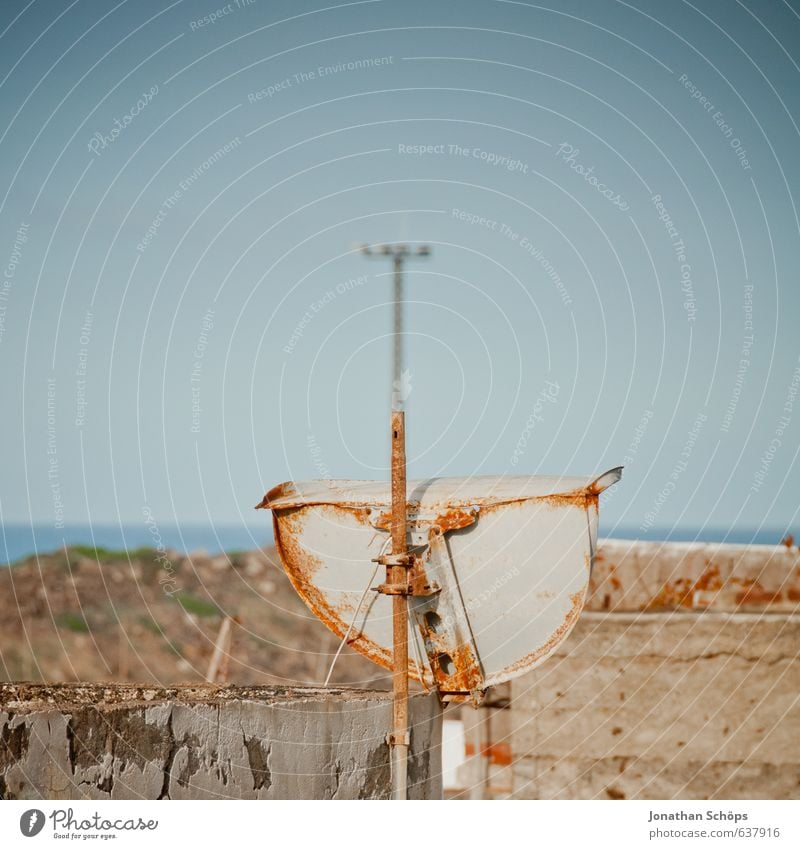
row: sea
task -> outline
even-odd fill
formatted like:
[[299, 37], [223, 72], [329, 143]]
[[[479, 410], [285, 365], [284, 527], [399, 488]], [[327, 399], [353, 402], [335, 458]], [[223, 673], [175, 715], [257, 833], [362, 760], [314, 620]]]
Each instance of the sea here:
[[66, 525], [62, 528], [56, 528], [51, 524], [0, 524], [0, 564], [7, 564], [35, 554], [45, 554], [76, 545], [120, 551], [161, 545], [167, 549], [189, 554], [203, 552], [213, 555], [222, 552], [246, 551], [272, 544], [273, 538], [271, 523], [267, 520], [253, 526], [238, 525], [184, 524], [165, 523], [109, 525]]
[[[0, 524], [0, 564], [4, 565], [35, 554], [46, 554], [74, 545], [115, 550], [131, 550], [143, 547], [155, 547], [160, 542], [165, 548], [188, 554], [203, 552], [210, 554], [251, 550], [272, 544], [273, 538], [271, 524], [263, 521], [253, 525], [171, 524], [167, 523], [108, 525], [69, 525], [57, 529], [51, 524]], [[644, 535], [637, 529], [614, 528], [605, 530], [601, 524], [599, 536], [621, 539], [639, 539], [647, 541], [693, 541], [750, 544], [779, 544], [786, 535], [786, 529], [696, 529], [688, 528], [650, 529]]]

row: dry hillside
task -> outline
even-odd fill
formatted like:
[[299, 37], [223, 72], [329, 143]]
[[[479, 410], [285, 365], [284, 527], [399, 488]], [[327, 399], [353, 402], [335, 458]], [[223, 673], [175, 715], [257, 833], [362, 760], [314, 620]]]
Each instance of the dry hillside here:
[[[171, 551], [160, 557], [152, 549], [126, 553], [77, 547], [0, 568], [0, 677], [5, 680], [48, 682], [63, 681], [124, 681], [167, 684], [203, 681], [224, 615], [235, 617], [227, 680], [237, 684], [318, 684], [322, 682], [339, 641], [317, 621], [297, 596], [281, 568], [274, 549], [211, 557], [201, 554], [186, 556]], [[359, 686], [386, 686], [385, 672], [346, 648], [338, 660], [331, 683]]]

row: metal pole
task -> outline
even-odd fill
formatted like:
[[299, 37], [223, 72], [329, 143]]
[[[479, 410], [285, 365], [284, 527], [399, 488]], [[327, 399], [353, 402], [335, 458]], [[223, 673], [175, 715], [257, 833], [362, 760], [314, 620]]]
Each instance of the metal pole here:
[[393, 308], [393, 325], [392, 410], [403, 410], [408, 387], [403, 382], [404, 348], [403, 335], [404, 313], [404, 281], [403, 277], [404, 263], [407, 258], [428, 258], [432, 253], [429, 245], [419, 245], [414, 248], [406, 244], [365, 245], [360, 246], [361, 253], [370, 258], [391, 258], [393, 265], [393, 283], [394, 287]]
[[[407, 800], [408, 753], [410, 741], [408, 727], [408, 639], [407, 594], [392, 595], [393, 605], [393, 732], [390, 740], [392, 764], [392, 799], [397, 800]], [[406, 470], [404, 412], [395, 409], [392, 413], [392, 474], [391, 483], [392, 505], [391, 537], [392, 541], [392, 553], [395, 558], [406, 555]], [[394, 585], [408, 584], [407, 567], [395, 565], [387, 568], [387, 582]]]
[[408, 612], [409, 570], [411, 563], [408, 553], [406, 540], [407, 528], [405, 428], [403, 407], [406, 391], [403, 381], [403, 263], [406, 256], [426, 257], [430, 256], [430, 247], [422, 244], [413, 250], [403, 244], [373, 246], [363, 245], [360, 249], [365, 256], [392, 256], [394, 273], [392, 398], [391, 483], [391, 500], [392, 508], [391, 531], [392, 553], [390, 558], [380, 557], [377, 562], [386, 562], [386, 584], [382, 590], [392, 594], [393, 648], [393, 728], [389, 737], [392, 772], [392, 799], [407, 800], [408, 757], [410, 741], [408, 722], [409, 689], [408, 670]]
[[402, 383], [403, 359], [403, 264], [404, 253], [398, 252], [393, 255], [394, 279], [394, 311], [393, 334], [393, 373], [392, 410], [402, 410], [404, 405], [404, 388]]

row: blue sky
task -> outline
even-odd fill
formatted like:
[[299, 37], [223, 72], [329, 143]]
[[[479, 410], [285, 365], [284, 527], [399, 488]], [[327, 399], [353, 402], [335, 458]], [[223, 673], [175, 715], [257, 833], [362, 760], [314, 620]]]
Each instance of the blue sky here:
[[0, 500], [3, 522], [142, 523], [146, 511], [165, 522], [255, 523], [252, 507], [267, 488], [285, 479], [386, 477], [391, 345], [390, 266], [357, 253], [360, 242], [430, 243], [432, 257], [409, 262], [407, 280], [409, 475], [592, 473], [625, 462], [625, 477], [603, 504], [603, 528], [628, 527], [647, 539], [671, 528], [792, 528], [800, 501], [800, 362], [797, 212], [800, 12], [796, 3], [563, 2], [552, 6], [505, 2], [244, 3], [40, 2], [4, 2], [0, 42], [2, 286], [0, 293], [3, 469]]

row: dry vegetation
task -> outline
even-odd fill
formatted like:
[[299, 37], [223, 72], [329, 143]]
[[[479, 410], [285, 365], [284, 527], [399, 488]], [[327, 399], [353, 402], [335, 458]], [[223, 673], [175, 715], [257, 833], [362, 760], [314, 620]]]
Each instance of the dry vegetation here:
[[[74, 547], [62, 552], [26, 559], [0, 571], [0, 678], [9, 681], [126, 681], [167, 685], [203, 681], [224, 615], [235, 617], [227, 678], [230, 683], [253, 685], [274, 684], [318, 685], [323, 681], [339, 641], [318, 622], [295, 594], [273, 549], [218, 556], [167, 554], [168, 564], [149, 548], [128, 553]], [[358, 686], [386, 686], [384, 672], [346, 648], [340, 657], [330, 683]]]

